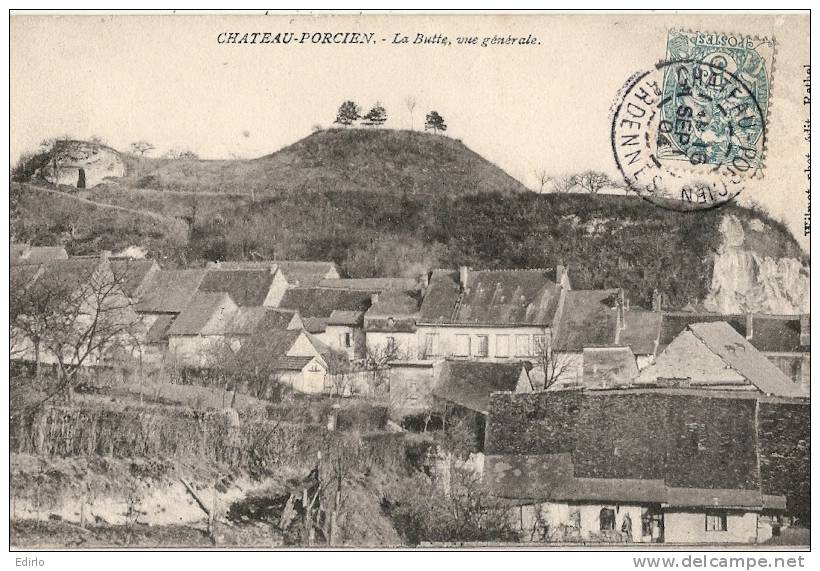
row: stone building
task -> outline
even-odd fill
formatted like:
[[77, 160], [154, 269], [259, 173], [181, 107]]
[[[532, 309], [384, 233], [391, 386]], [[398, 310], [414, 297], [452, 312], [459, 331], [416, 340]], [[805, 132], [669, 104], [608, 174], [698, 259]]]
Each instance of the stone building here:
[[125, 163], [119, 152], [105, 145], [85, 141], [71, 140], [62, 140], [56, 142], [49, 154], [49, 159], [47, 164], [38, 170], [37, 175], [51, 184], [72, 186], [80, 189], [91, 188], [102, 183], [105, 179], [125, 177], [126, 169]]

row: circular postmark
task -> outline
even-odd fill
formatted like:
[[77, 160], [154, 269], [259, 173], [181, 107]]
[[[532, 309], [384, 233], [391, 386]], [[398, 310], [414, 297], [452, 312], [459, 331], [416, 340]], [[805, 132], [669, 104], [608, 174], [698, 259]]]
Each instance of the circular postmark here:
[[689, 59], [661, 62], [648, 71], [636, 73], [625, 83], [613, 108], [611, 131], [611, 144], [617, 166], [628, 188], [658, 206], [685, 211], [717, 207], [730, 201], [740, 194], [749, 180], [762, 177], [766, 134], [765, 115], [754, 88], [741, 78], [733, 61], [718, 52], [702, 60]]

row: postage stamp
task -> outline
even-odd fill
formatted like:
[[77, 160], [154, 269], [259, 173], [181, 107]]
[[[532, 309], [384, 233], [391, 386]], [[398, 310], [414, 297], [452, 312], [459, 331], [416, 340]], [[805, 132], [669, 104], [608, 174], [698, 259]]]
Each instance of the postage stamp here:
[[739, 35], [670, 30], [667, 41], [666, 60], [670, 62], [692, 62], [691, 66], [665, 67], [662, 87], [661, 126], [657, 141], [657, 158], [717, 165], [731, 163], [736, 160], [748, 161], [752, 167], [762, 167], [765, 150], [764, 126], [767, 118], [773, 67], [774, 41]]
[[774, 58], [774, 40], [735, 35], [670, 30], [668, 34], [666, 58], [650, 69], [634, 74], [624, 85], [613, 106], [611, 141], [616, 163], [629, 189], [661, 206], [684, 210], [715, 207], [730, 201], [742, 191], [746, 182], [763, 176], [768, 116]]

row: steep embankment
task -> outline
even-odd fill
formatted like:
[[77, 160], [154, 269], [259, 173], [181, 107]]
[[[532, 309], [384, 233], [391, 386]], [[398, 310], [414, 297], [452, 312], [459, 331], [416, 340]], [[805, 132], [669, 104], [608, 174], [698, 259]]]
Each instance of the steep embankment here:
[[683, 213], [660, 208], [632, 196], [531, 193], [501, 170], [454, 139], [415, 132], [381, 130], [341, 129], [318, 132], [273, 154], [250, 161], [211, 161], [128, 158], [128, 176], [82, 193], [90, 199], [142, 212], [154, 212], [179, 220], [180, 233], [143, 216], [126, 218], [127, 213], [66, 200], [56, 209], [52, 200], [18, 185], [12, 185], [12, 238], [37, 244], [64, 244], [72, 254], [141, 246], [166, 265], [201, 263], [206, 260], [284, 258], [333, 260], [350, 277], [382, 275], [416, 276], [431, 268], [464, 265], [489, 268], [551, 267], [561, 262], [569, 266], [575, 288], [625, 287], [633, 303], [649, 305], [654, 288], [664, 292], [671, 307], [699, 306], [714, 310], [794, 313], [807, 310], [809, 261], [786, 228], [760, 211], [737, 206]]
[[749, 311], [779, 314], [805, 313], [809, 311], [810, 287], [810, 268], [795, 252], [789, 253], [773, 248], [777, 244], [778, 234], [765, 222], [758, 218], [748, 220], [745, 225], [736, 215], [728, 214], [721, 219], [720, 230], [723, 240], [713, 256], [713, 268], [711, 284], [703, 305], [709, 310], [724, 313], [736, 313]]
[[469, 149], [458, 140], [419, 132], [376, 129], [331, 129], [317, 132], [269, 155], [252, 160], [213, 161], [129, 158], [127, 177], [121, 180], [121, 185], [142, 188], [201, 191], [212, 191], [269, 196], [296, 189], [303, 193], [322, 190], [456, 194], [486, 191], [516, 192], [527, 191], [524, 186], [499, 168]]

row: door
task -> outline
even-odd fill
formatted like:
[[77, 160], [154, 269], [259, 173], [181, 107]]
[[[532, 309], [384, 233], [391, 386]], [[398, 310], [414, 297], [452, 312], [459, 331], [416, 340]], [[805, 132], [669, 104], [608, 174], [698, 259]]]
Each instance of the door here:
[[86, 174], [84, 169], [79, 167], [78, 172], [78, 177], [77, 188], [80, 189], [85, 189], [86, 187]]

